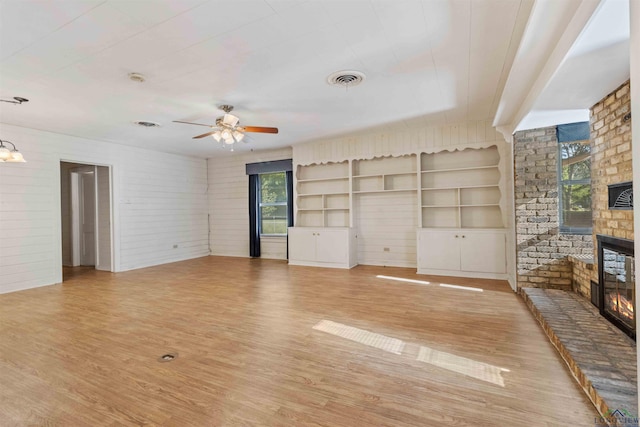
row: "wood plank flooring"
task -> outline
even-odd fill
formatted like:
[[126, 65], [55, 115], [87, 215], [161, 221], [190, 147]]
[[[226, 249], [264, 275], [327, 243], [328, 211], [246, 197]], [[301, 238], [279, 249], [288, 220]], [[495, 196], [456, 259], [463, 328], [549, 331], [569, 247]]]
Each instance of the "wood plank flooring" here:
[[[291, 267], [282, 261], [217, 257], [203, 258], [117, 274], [84, 269], [69, 271], [64, 284], [0, 295], [0, 425], [123, 426], [148, 425], [187, 426], [592, 426], [597, 413], [571, 376], [522, 301], [501, 281], [421, 277], [412, 269], [360, 266], [350, 270]], [[338, 324], [352, 335], [339, 335], [312, 328], [323, 320]], [[378, 278], [377, 274], [432, 282], [428, 286]], [[437, 281], [484, 289], [480, 292], [438, 286]], [[384, 339], [401, 340], [401, 351], [384, 350]], [[160, 363], [157, 358], [168, 352], [179, 353], [175, 361]]]

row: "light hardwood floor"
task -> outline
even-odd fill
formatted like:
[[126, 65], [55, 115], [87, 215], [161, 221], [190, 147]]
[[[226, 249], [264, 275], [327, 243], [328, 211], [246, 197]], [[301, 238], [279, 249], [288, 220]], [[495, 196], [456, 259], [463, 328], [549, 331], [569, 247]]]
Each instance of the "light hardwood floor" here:
[[[350, 270], [290, 267], [284, 261], [215, 257], [203, 258], [117, 274], [81, 269], [68, 272], [65, 284], [0, 295], [0, 425], [120, 426], [126, 425], [211, 426], [594, 426], [595, 409], [582, 393], [522, 301], [501, 281], [439, 278], [447, 283], [482, 288], [481, 292], [437, 286], [433, 277], [417, 276], [412, 269], [360, 266]], [[313, 329], [323, 319], [343, 331], [337, 335]], [[380, 275], [432, 281], [428, 286], [375, 277]], [[379, 343], [396, 343], [395, 352], [360, 343], [360, 339]], [[179, 353], [175, 361], [160, 363], [157, 358], [170, 351]]]

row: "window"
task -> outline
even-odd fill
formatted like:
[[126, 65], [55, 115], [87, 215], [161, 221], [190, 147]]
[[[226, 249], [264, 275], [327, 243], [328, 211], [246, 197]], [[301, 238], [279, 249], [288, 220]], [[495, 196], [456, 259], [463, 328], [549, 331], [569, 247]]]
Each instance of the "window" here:
[[286, 236], [288, 228], [293, 226], [293, 188], [292, 159], [280, 160], [246, 164], [246, 174], [248, 175], [249, 215], [249, 255], [254, 258], [260, 257], [260, 235]]
[[591, 156], [589, 140], [559, 142], [559, 157], [561, 161], [558, 167], [560, 222], [560, 231], [565, 233], [584, 234], [590, 234], [592, 225], [591, 196]]
[[262, 235], [286, 235], [288, 224], [287, 191], [286, 172], [279, 172], [259, 174], [259, 233]]

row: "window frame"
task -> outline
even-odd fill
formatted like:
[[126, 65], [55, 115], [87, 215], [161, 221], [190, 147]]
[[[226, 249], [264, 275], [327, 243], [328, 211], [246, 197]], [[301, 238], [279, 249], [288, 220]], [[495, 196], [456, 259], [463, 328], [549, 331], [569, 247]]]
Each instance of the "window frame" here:
[[[257, 215], [259, 228], [258, 233], [261, 237], [286, 237], [288, 233], [285, 227], [285, 233], [263, 233], [262, 207], [277, 206], [284, 206], [286, 211], [285, 221], [288, 225], [289, 216], [288, 207], [288, 201], [291, 196], [288, 190], [287, 180], [288, 180], [286, 171], [272, 171], [270, 172], [258, 173], [258, 194]], [[284, 202], [272, 202], [262, 203], [262, 175], [280, 174], [280, 173], [284, 174], [284, 188], [286, 196]]]
[[[593, 226], [593, 199], [591, 202], [590, 213], [591, 211], [592, 227], [582, 227], [568, 226], [564, 224], [563, 217], [564, 194], [563, 190], [565, 186], [578, 185], [588, 185], [592, 192], [591, 181], [591, 168], [590, 166], [589, 178], [585, 179], [563, 180], [562, 177], [563, 168], [562, 163], [562, 148], [563, 144], [577, 143], [586, 141], [590, 144], [590, 140], [586, 139], [579, 139], [581, 140], [562, 141], [558, 141], [557, 145], [557, 180], [558, 202], [558, 215], [559, 233], [562, 234], [588, 235], [592, 234]], [[591, 156], [591, 146], [588, 154]]]

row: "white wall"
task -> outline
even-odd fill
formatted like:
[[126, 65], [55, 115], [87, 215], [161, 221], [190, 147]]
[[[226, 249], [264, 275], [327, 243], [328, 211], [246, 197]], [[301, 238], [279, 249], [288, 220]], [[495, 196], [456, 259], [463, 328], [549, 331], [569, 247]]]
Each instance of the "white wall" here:
[[416, 231], [418, 227], [417, 208], [417, 198], [415, 192], [396, 192], [392, 193], [357, 194], [354, 199], [354, 216], [357, 222], [355, 225], [358, 232], [357, 245], [357, 260], [359, 264], [406, 267], [417, 267], [416, 250]]
[[62, 246], [61, 238], [60, 161], [66, 161], [112, 166], [113, 184], [115, 272], [208, 255], [206, 160], [144, 150], [125, 146], [12, 126], [2, 125], [2, 138], [14, 142], [29, 163], [0, 163], [0, 223], [3, 229], [0, 244], [0, 293], [57, 283], [61, 282]]
[[[293, 155], [290, 148], [276, 150], [244, 153], [216, 158], [208, 159], [210, 231], [211, 254], [215, 255], [245, 257], [249, 257], [248, 180], [245, 165], [251, 163], [288, 159]], [[261, 257], [286, 259], [286, 238], [268, 238], [261, 240]]]

